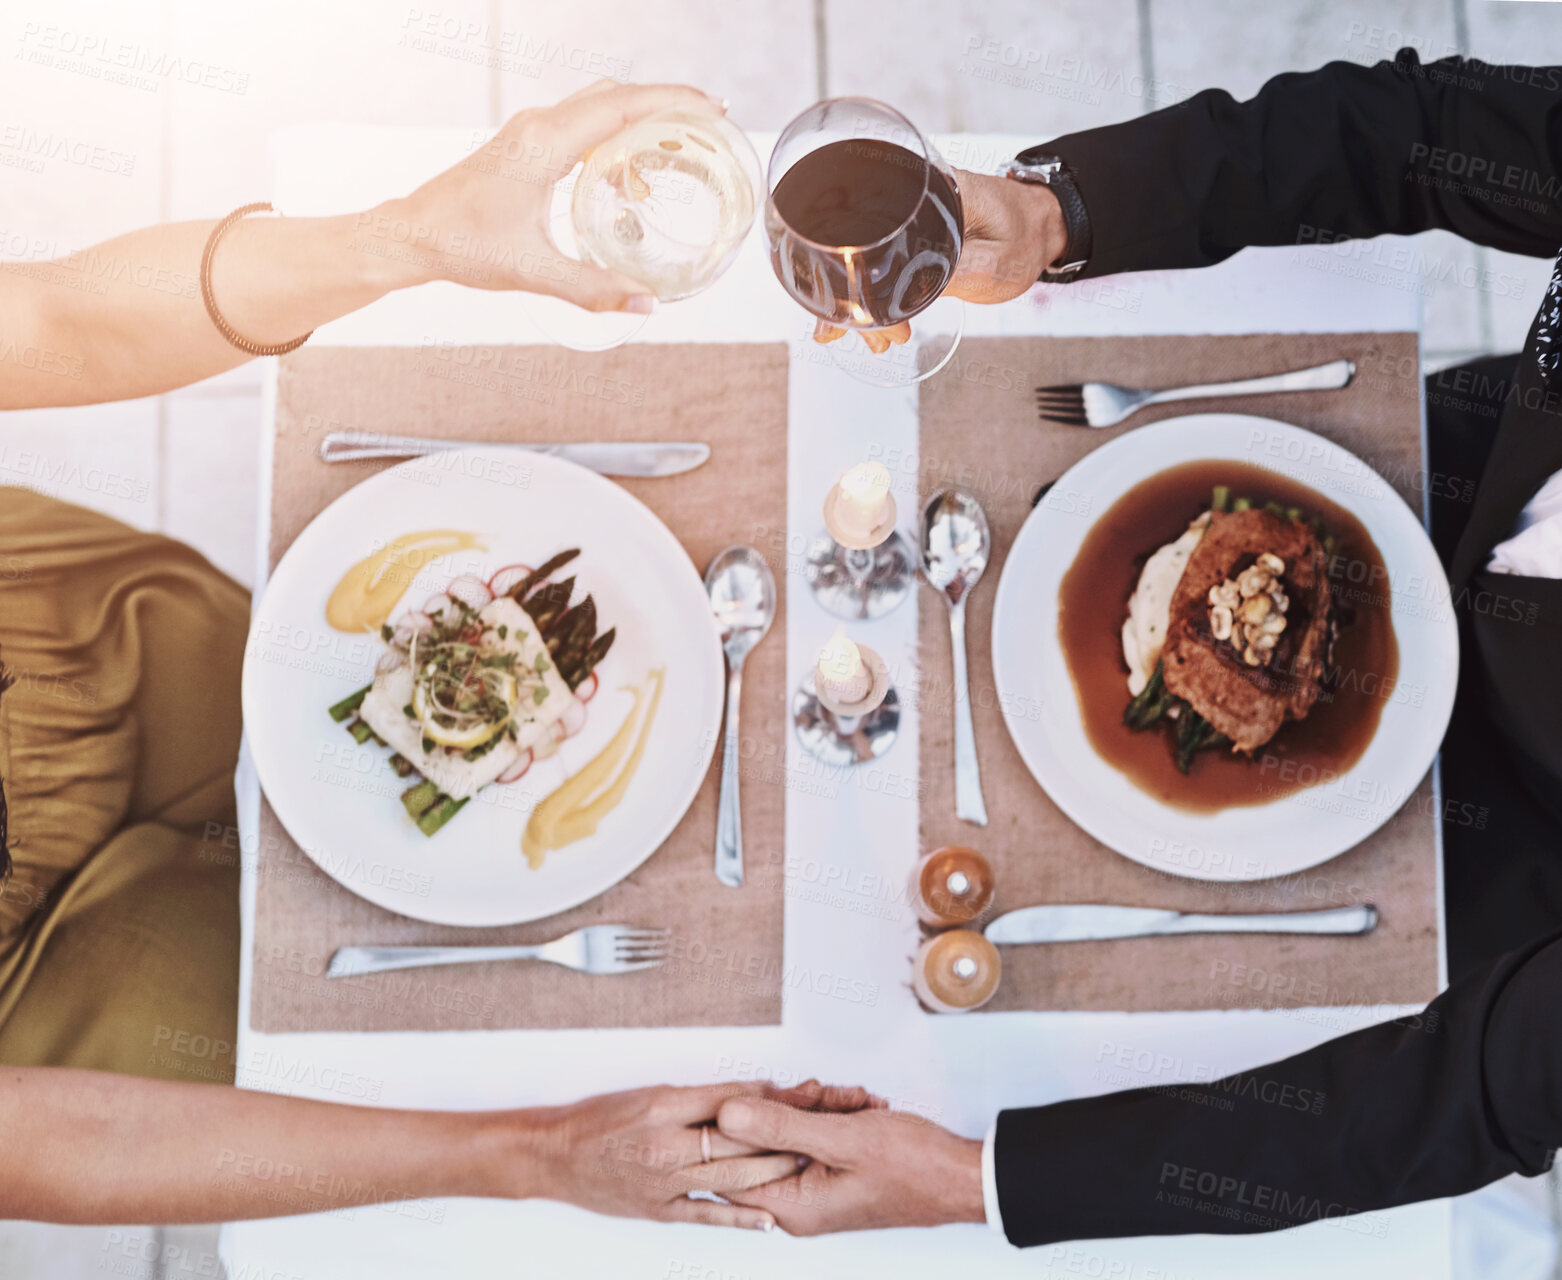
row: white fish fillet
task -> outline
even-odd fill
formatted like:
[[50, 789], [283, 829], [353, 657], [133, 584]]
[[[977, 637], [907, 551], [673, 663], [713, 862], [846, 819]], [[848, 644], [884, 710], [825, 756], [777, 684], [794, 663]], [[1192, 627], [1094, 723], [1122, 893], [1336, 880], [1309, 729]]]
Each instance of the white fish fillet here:
[[[548, 695], [538, 706], [525, 694], [516, 716], [516, 741], [506, 739], [472, 762], [437, 746], [430, 752], [422, 750], [423, 727], [403, 711], [412, 702], [413, 670], [407, 663], [390, 672], [377, 673], [370, 691], [366, 694], [358, 714], [389, 746], [407, 759], [425, 777], [454, 799], [464, 799], [492, 782], [550, 729], [577, 700], [551, 662], [542, 676]], [[508, 627], [505, 639], [486, 633], [483, 642], [486, 653], [516, 652], [518, 666], [533, 669], [538, 655], [547, 652], [532, 618], [512, 599], [500, 596], [477, 612], [485, 628]]]

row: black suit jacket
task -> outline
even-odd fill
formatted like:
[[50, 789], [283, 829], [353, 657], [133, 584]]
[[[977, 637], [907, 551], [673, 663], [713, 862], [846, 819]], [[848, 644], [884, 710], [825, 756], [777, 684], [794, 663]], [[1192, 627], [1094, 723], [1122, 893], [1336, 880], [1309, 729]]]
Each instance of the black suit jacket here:
[[[1465, 1192], [1512, 1172], [1541, 1173], [1562, 1137], [1562, 941], [1544, 940], [1486, 963], [1457, 982], [1417, 1018], [1368, 1028], [1269, 1066], [1210, 1085], [1138, 1090], [1000, 1114], [994, 1149], [1005, 1234], [1021, 1246], [1085, 1237], [1260, 1231]], [[1485, 246], [1550, 258], [1562, 247], [1562, 68], [1497, 67], [1457, 58], [1422, 66], [1409, 50], [1372, 68], [1343, 63], [1275, 78], [1247, 104], [1215, 90], [1129, 123], [1072, 135], [1037, 148], [1062, 155], [1075, 174], [1093, 226], [1093, 253], [1084, 275], [1210, 265], [1247, 246], [1304, 244], [1444, 228]], [[1562, 582], [1488, 573], [1484, 563], [1539, 485], [1562, 466], [1562, 377], [1551, 350], [1562, 308], [1555, 279], [1519, 361], [1479, 490], [1449, 570], [1470, 667], [1531, 799], [1562, 822]]]

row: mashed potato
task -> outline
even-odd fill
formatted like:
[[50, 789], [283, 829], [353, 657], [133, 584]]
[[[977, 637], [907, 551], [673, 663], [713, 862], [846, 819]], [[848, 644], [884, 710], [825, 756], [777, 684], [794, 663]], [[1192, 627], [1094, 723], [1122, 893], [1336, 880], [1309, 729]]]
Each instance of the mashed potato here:
[[1160, 658], [1168, 626], [1171, 599], [1185, 568], [1210, 519], [1210, 513], [1206, 511], [1194, 519], [1178, 539], [1159, 548], [1148, 558], [1128, 605], [1128, 613], [1121, 632], [1124, 658], [1129, 670], [1128, 687], [1135, 697], [1145, 688]]

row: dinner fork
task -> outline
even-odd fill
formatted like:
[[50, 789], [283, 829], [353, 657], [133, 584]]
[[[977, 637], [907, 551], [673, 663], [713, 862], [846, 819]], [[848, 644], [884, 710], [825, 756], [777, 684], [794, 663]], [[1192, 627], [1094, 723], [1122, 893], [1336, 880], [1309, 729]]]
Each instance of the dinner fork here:
[[1145, 405], [1195, 398], [1343, 388], [1350, 383], [1356, 370], [1353, 361], [1339, 360], [1324, 365], [1257, 378], [1221, 383], [1179, 387], [1158, 391], [1139, 390], [1108, 383], [1089, 382], [1082, 384], [1036, 387], [1037, 411], [1043, 420], [1095, 428], [1114, 426]]
[[590, 974], [602, 975], [632, 972], [662, 965], [669, 957], [669, 931], [611, 924], [582, 927], [557, 939], [542, 944], [495, 946], [356, 946], [336, 950], [327, 969], [327, 977], [344, 977], [416, 967], [526, 959], [541, 960]]

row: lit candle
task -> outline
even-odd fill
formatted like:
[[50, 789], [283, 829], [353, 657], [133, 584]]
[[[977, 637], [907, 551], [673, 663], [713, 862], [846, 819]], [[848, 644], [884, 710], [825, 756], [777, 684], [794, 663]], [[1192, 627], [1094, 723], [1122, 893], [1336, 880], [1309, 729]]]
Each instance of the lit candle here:
[[819, 692], [838, 704], [849, 705], [860, 702], [867, 697], [872, 688], [872, 675], [863, 660], [859, 647], [838, 629], [820, 652], [816, 666], [816, 685]]
[[884, 465], [875, 461], [858, 463], [846, 471], [839, 480], [835, 515], [844, 533], [856, 540], [866, 539], [888, 519], [890, 514], [888, 493], [891, 486], [891, 475]]

